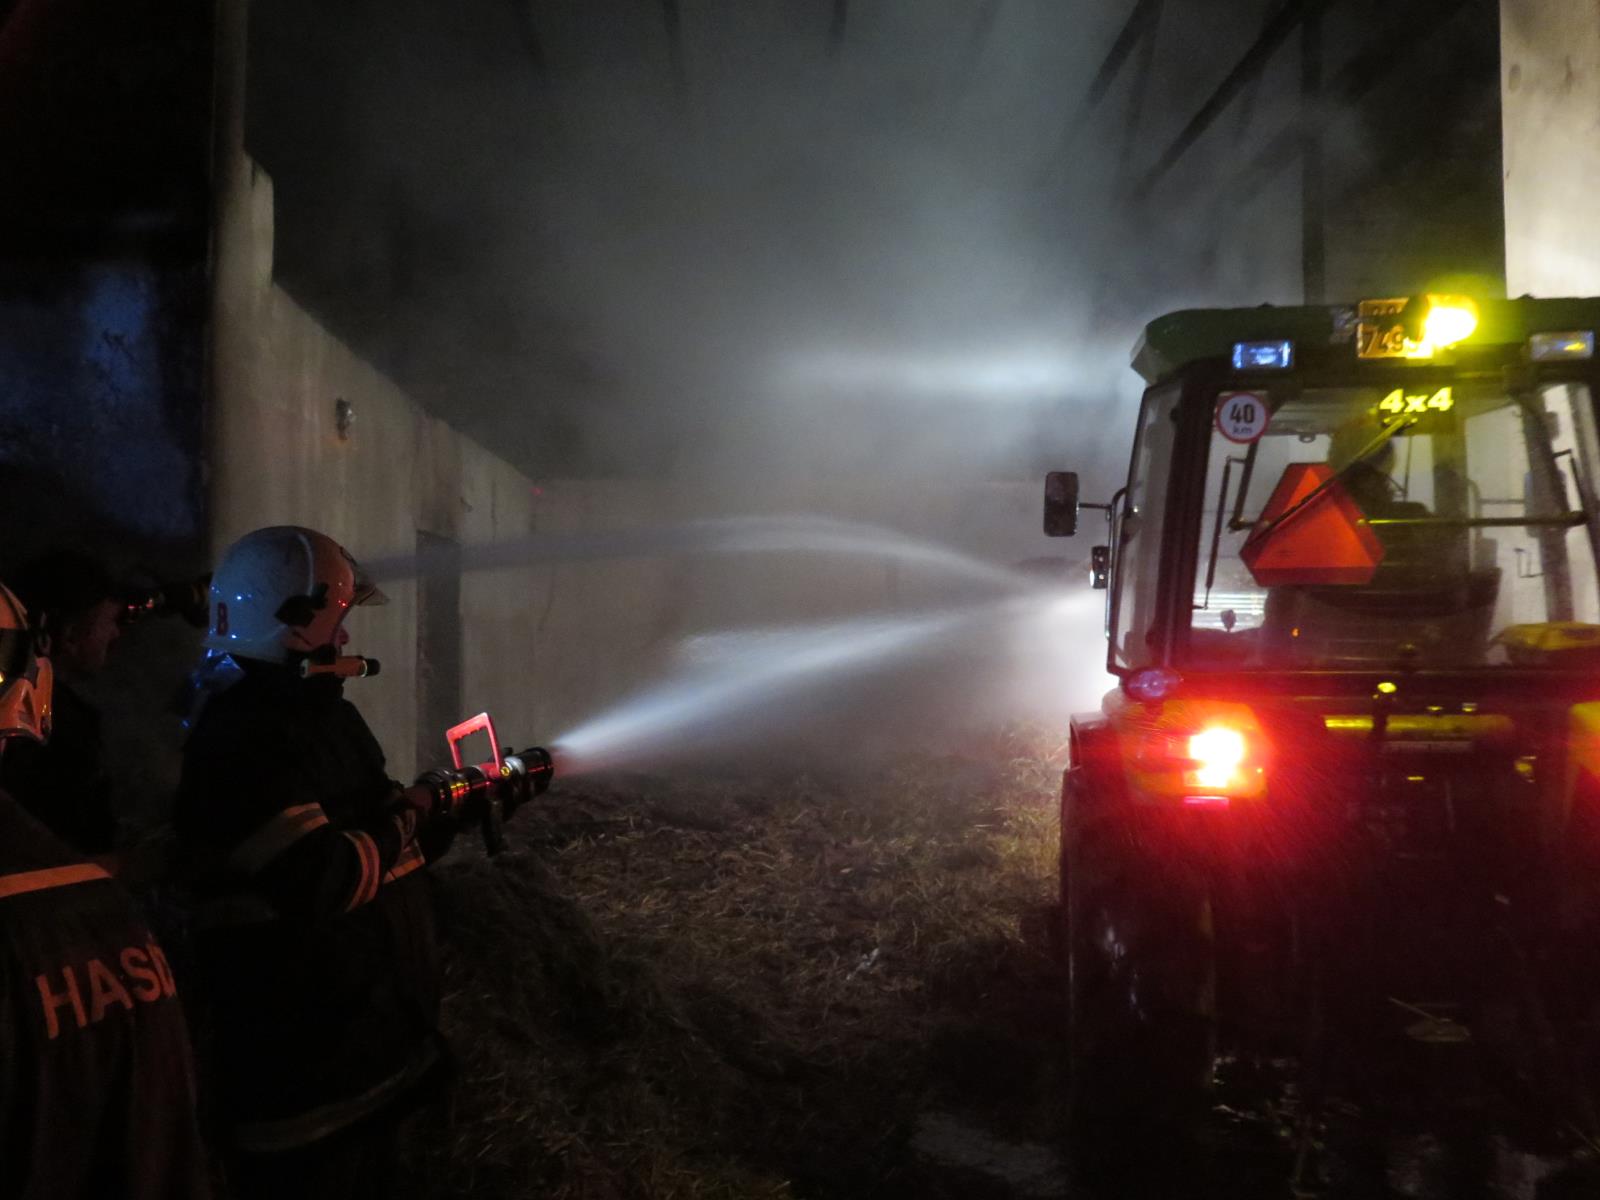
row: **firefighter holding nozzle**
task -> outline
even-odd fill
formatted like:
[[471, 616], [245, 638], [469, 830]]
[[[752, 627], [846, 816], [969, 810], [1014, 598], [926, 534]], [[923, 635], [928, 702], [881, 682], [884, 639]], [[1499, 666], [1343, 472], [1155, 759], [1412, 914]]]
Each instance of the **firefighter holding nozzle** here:
[[424, 867], [448, 849], [456, 823], [438, 788], [403, 787], [388, 776], [383, 751], [359, 712], [341, 693], [346, 676], [375, 673], [375, 662], [341, 653], [350, 609], [384, 601], [338, 542], [309, 528], [282, 526], [256, 530], [230, 546], [215, 570], [200, 701], [186, 746], [176, 816], [179, 837], [197, 861], [196, 949], [213, 1025], [215, 1105], [232, 1188], [242, 1196], [348, 1199], [405, 1194], [396, 1175], [403, 1120], [444, 1079], [446, 1054], [438, 1029], [440, 971]]
[[[0, 1195], [12, 1200], [203, 1200], [211, 1191], [195, 1118], [195, 1095], [187, 1029], [168, 958], [138, 915], [134, 902], [102, 867], [68, 845], [6, 793], [0, 790]], [[53, 669], [16, 596], [0, 585], [0, 758], [20, 745], [44, 744], [51, 731]], [[31, 799], [48, 814], [50, 795], [42, 788]], [[63, 806], [75, 798], [58, 788]]]

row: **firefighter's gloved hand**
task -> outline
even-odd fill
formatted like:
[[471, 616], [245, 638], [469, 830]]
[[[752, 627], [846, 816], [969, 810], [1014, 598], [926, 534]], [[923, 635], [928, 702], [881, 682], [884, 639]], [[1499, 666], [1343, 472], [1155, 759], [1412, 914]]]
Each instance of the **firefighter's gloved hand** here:
[[422, 820], [461, 818], [472, 797], [472, 790], [459, 772], [435, 769], [423, 773], [412, 786], [402, 793], [417, 809]]
[[420, 780], [416, 784], [398, 790], [396, 797], [398, 803], [416, 812], [419, 820], [426, 821], [436, 814], [438, 803], [438, 795], [435, 788]]

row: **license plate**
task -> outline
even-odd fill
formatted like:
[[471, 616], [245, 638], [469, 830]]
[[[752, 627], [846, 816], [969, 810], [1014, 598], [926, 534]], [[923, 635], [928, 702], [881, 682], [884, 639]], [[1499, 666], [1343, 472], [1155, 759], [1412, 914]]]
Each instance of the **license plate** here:
[[1402, 297], [1394, 299], [1364, 300], [1359, 303], [1356, 333], [1357, 354], [1359, 359], [1379, 359], [1402, 358], [1406, 356], [1406, 337], [1403, 325], [1398, 319], [1408, 300]]

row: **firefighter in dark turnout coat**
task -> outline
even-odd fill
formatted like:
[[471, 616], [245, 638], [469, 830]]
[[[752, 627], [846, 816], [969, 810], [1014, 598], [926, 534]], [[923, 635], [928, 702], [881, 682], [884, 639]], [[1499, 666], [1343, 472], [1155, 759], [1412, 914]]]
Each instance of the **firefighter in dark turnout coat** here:
[[444, 821], [429, 824], [428, 793], [390, 780], [381, 748], [341, 687], [339, 658], [343, 619], [351, 606], [381, 600], [340, 546], [322, 534], [296, 527], [274, 527], [249, 534], [230, 548], [214, 575], [206, 693], [187, 742], [177, 814], [179, 836], [202, 865], [195, 914], [198, 953], [216, 1031], [215, 1081], [234, 1186], [242, 1195], [355, 1198], [394, 1194], [398, 1123], [419, 1097], [439, 1082], [445, 1061], [437, 1028], [439, 975], [431, 910], [422, 867], [449, 845]]
[[107, 861], [117, 842], [117, 817], [112, 795], [112, 779], [104, 761], [101, 714], [82, 691], [83, 684], [103, 672], [120, 632], [121, 605], [110, 572], [97, 560], [80, 552], [59, 550], [22, 564], [11, 578], [17, 595], [29, 612], [34, 627], [45, 635], [45, 650], [54, 670], [52, 735], [46, 744], [27, 741], [14, 745], [0, 762], [0, 782], [31, 814], [75, 850]]
[[[211, 1193], [197, 1128], [188, 1033], [167, 959], [127, 896], [105, 871], [68, 847], [9, 796], [0, 791], [0, 1195], [10, 1200], [201, 1200]], [[52, 679], [49, 661], [37, 655], [21, 607], [9, 591], [0, 586], [0, 753], [17, 740], [42, 741], [49, 733]]]

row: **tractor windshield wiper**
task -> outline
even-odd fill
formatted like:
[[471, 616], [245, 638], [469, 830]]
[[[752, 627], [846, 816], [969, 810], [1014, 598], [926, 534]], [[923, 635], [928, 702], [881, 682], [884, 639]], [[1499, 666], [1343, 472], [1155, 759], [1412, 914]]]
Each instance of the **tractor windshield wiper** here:
[[1399, 417], [1385, 426], [1374, 438], [1346, 463], [1298, 501], [1265, 525], [1251, 533], [1246, 539], [1246, 547], [1270, 536], [1273, 532], [1306, 508], [1338, 482], [1342, 481], [1353, 469], [1386, 444], [1401, 430], [1415, 424], [1417, 417]]
[[1220, 549], [1220, 540], [1223, 529], [1232, 472], [1235, 465], [1243, 467], [1240, 488], [1240, 499], [1236, 509], [1242, 505], [1244, 492], [1249, 486], [1250, 471], [1258, 443], [1252, 443], [1245, 459], [1229, 456], [1225, 460], [1206, 572], [1204, 601], [1199, 607], [1204, 610], [1209, 608], [1210, 595], [1214, 585]]

